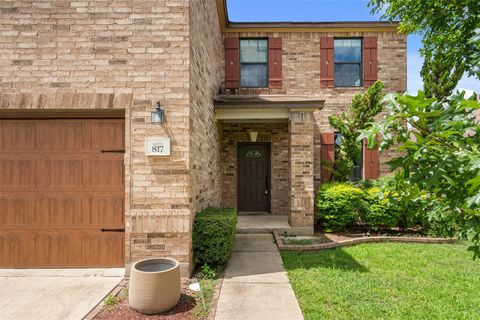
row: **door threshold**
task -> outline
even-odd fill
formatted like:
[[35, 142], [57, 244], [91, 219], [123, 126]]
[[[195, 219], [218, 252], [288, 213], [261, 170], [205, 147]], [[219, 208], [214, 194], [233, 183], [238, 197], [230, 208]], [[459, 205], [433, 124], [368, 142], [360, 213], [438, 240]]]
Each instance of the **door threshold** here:
[[252, 215], [258, 216], [259, 215], [273, 215], [269, 212], [251, 212], [243, 211], [239, 211], [238, 214], [239, 215], [245, 216]]

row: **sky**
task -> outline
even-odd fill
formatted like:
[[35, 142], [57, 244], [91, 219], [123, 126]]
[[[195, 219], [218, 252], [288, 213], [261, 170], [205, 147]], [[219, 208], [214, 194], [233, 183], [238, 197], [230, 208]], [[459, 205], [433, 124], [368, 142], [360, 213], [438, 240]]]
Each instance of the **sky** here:
[[[369, 0], [227, 0], [227, 8], [230, 21], [239, 22], [264, 22], [287, 21], [323, 21], [327, 22], [334, 21], [379, 21], [380, 15], [372, 15], [367, 5]], [[421, 37], [417, 35], [409, 35], [407, 45], [407, 76], [408, 92], [413, 94], [422, 89], [423, 85], [420, 72], [423, 61], [419, 53], [419, 49], [421, 46]], [[469, 78], [465, 75], [459, 83], [457, 88], [467, 89], [480, 92], [480, 81], [474, 78]]]

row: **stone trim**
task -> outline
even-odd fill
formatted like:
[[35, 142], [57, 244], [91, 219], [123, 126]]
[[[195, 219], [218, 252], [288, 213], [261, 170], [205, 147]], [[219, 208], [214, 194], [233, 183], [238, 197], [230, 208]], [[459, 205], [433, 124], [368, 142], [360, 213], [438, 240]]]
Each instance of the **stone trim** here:
[[66, 110], [79, 109], [122, 109], [131, 108], [133, 95], [129, 94], [97, 93], [54, 92], [56, 93], [0, 93], [0, 109], [6, 110], [19, 109], [37, 110], [52, 109]]
[[280, 251], [317, 251], [365, 243], [391, 242], [410, 243], [427, 243], [434, 244], [455, 243], [457, 239], [449, 238], [416, 237], [387, 236], [379, 236], [363, 237], [335, 242], [318, 244], [304, 245], [288, 245], [284, 244], [279, 233], [277, 232], [273, 232], [275, 240]]

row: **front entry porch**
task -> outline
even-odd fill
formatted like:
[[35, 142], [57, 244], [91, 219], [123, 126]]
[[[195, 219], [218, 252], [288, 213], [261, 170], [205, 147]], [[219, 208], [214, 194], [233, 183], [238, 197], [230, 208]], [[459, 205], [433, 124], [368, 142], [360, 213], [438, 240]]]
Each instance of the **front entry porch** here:
[[286, 231], [291, 234], [312, 234], [314, 222], [314, 111], [322, 108], [323, 101], [300, 97], [271, 95], [263, 96], [222, 95], [216, 98], [215, 108], [221, 139], [221, 149], [223, 190], [222, 198], [223, 206], [237, 208], [239, 215], [238, 233], [259, 233], [277, 231]]
[[239, 215], [236, 230], [236, 234], [263, 234], [275, 232], [282, 234], [285, 232], [290, 235], [294, 234], [297, 235], [307, 235], [311, 234], [308, 229], [302, 228], [296, 228], [291, 226], [289, 222], [289, 215], [278, 215], [264, 214], [262, 215]]

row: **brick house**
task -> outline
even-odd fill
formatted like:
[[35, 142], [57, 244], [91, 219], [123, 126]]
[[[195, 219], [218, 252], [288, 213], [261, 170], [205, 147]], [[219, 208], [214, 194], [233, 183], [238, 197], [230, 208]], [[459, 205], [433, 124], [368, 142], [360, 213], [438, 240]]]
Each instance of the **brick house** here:
[[[4, 0], [0, 4], [0, 267], [32, 268], [51, 267], [124, 266], [142, 258], [166, 255], [180, 260], [185, 275], [192, 266], [191, 232], [194, 213], [208, 206], [233, 206], [241, 212], [286, 215], [297, 232], [313, 232], [314, 190], [328, 175], [320, 166], [320, 159], [331, 159], [336, 137], [328, 123], [328, 115], [343, 111], [353, 96], [378, 79], [385, 83], [386, 91], [406, 91], [406, 36], [396, 32], [397, 25], [380, 22], [292, 23], [234, 23], [229, 21], [224, 0], [158, 0], [136, 1], [99, 0], [25, 1]], [[357, 171], [360, 176], [370, 178], [389, 170], [382, 163], [392, 155], [365, 150]], [[165, 114], [163, 124], [154, 124], [150, 119], [158, 100]]]

